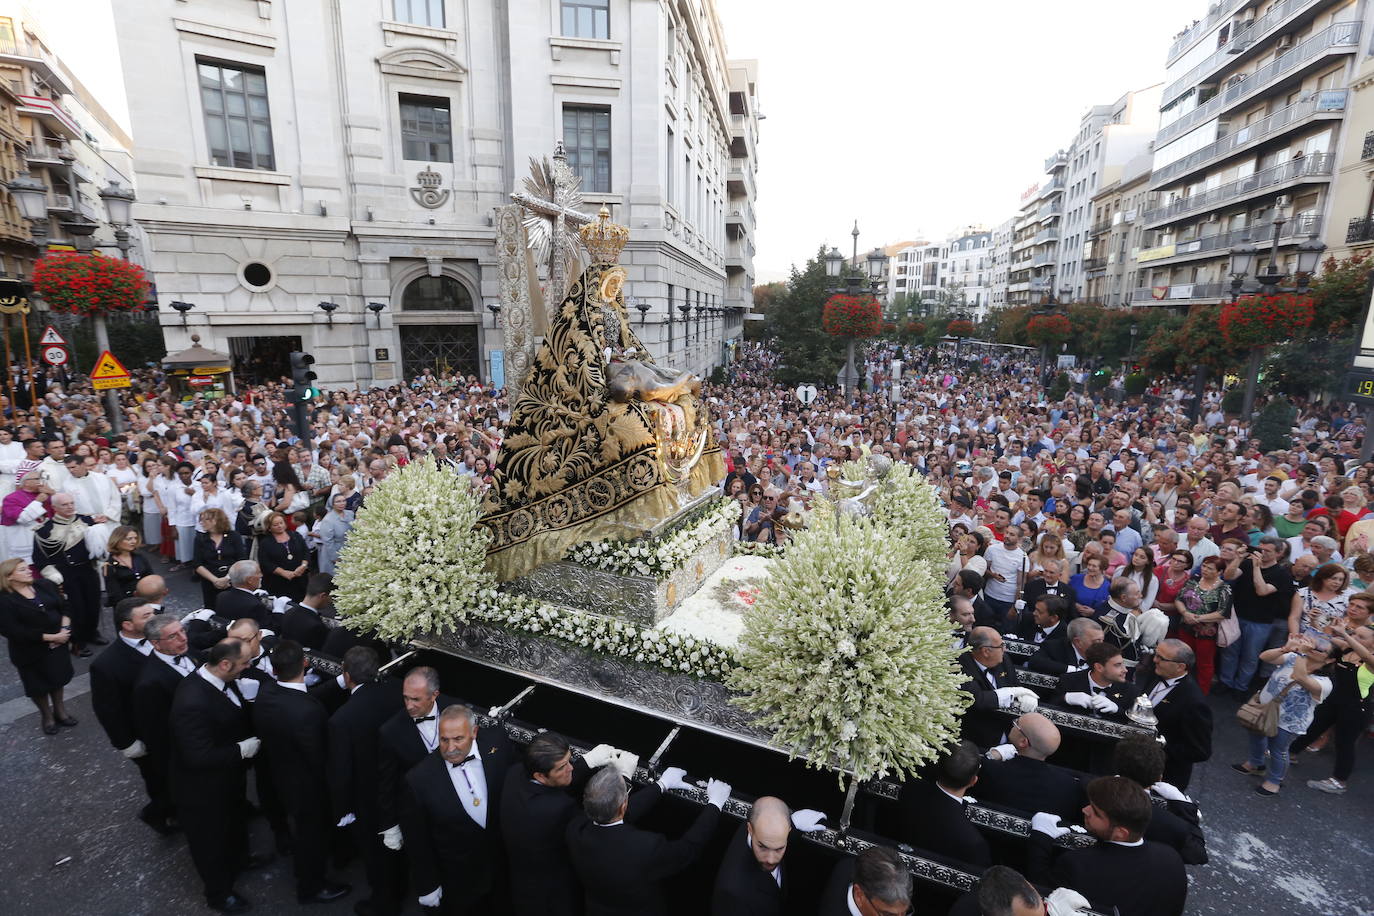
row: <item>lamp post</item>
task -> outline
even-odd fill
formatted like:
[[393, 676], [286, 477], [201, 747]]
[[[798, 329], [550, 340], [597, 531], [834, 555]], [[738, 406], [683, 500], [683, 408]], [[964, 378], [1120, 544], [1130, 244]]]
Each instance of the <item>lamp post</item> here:
[[377, 329], [380, 330], [381, 326], [381, 312], [387, 308], [386, 303], [377, 302], [373, 301], [366, 304], [366, 308], [373, 312], [377, 322]]
[[[857, 244], [859, 233], [856, 220], [852, 233], [853, 249], [852, 263], [855, 269], [845, 272], [844, 267], [844, 258], [836, 248], [832, 247], [828, 253], [822, 256], [826, 277], [832, 281], [837, 281], [843, 276], [844, 287], [834, 286], [829, 290], [831, 294], [844, 294], [857, 297], [863, 293], [864, 275], [858, 272]], [[866, 271], [870, 293], [876, 297], [886, 273], [889, 258], [881, 248], [876, 248], [866, 257]], [[845, 393], [851, 395], [856, 391], [860, 378], [860, 374], [855, 364], [855, 338], [851, 336], [847, 339], [846, 361], [838, 380]]]
[[1130, 339], [1130, 344], [1127, 357], [1128, 361], [1133, 357], [1134, 349], [1139, 329], [1137, 324], [1133, 322], [1129, 329]]
[[956, 367], [961, 365], [961, 355], [962, 341], [964, 338], [962, 323], [970, 320], [966, 312], [961, 310], [955, 312], [954, 321], [959, 323], [959, 333], [955, 334], [956, 342], [956, 350], [955, 355], [956, 363]]

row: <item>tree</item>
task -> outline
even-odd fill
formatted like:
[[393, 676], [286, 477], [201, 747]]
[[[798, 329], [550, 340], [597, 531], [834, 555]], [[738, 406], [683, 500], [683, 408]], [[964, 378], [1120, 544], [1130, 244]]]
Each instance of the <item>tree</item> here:
[[753, 288], [753, 298], [752, 311], [757, 313], [766, 315], [775, 308], [778, 302], [787, 294], [787, 283], [776, 281], [765, 284], [757, 285]]
[[1292, 427], [1298, 413], [1289, 401], [1281, 397], [1272, 397], [1261, 411], [1255, 423], [1254, 437], [1259, 440], [1261, 449], [1266, 452], [1290, 448], [1292, 444]]
[[1305, 336], [1270, 348], [1264, 379], [1276, 389], [1296, 394], [1332, 391], [1338, 386], [1349, 364], [1356, 342], [1357, 326], [1369, 296], [1369, 280], [1374, 261], [1364, 254], [1341, 260], [1328, 259], [1310, 291], [1316, 314]]
[[773, 374], [778, 383], [790, 386], [802, 382], [832, 384], [844, 360], [845, 340], [826, 333], [822, 323], [822, 312], [834, 282], [825, 275], [822, 247], [803, 269], [793, 268], [785, 291], [769, 309], [765, 319], [766, 334], [775, 340], [782, 363]]

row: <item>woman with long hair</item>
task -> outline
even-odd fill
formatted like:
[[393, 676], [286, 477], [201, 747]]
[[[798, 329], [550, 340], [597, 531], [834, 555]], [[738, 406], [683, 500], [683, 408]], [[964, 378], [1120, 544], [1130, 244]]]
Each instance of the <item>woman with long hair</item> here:
[[72, 727], [78, 722], [68, 714], [64, 702], [64, 689], [73, 677], [71, 654], [68, 650], [72, 629], [65, 602], [55, 587], [45, 579], [35, 579], [29, 564], [19, 557], [0, 562], [0, 634], [6, 638], [10, 660], [18, 671], [25, 696], [31, 699], [40, 712], [42, 732], [47, 735], [56, 735], [59, 726]]
[[121, 600], [133, 595], [139, 580], [153, 572], [147, 559], [137, 552], [142, 543], [139, 532], [131, 526], [118, 526], [110, 535], [107, 542], [108, 557], [103, 568], [103, 573], [106, 595], [105, 603], [112, 608]]
[[1324, 636], [1330, 632], [1333, 625], [1345, 618], [1348, 602], [1347, 587], [1350, 580], [1349, 572], [1340, 564], [1328, 563], [1314, 570], [1309, 583], [1298, 589], [1293, 596], [1288, 617], [1289, 636], [1301, 635]]
[[1155, 574], [1155, 565], [1149, 549], [1143, 546], [1135, 548], [1125, 566], [1117, 573], [1118, 577], [1124, 577], [1130, 579], [1140, 586], [1142, 597], [1140, 607], [1146, 609], [1154, 607], [1159, 585], [1159, 581]]

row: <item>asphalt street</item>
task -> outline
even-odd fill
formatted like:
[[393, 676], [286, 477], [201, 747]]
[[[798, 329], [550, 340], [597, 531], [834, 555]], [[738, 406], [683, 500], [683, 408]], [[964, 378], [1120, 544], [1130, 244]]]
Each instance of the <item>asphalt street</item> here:
[[[134, 818], [143, 801], [137, 771], [109, 745], [91, 710], [85, 660], [77, 660], [77, 676], [69, 688], [69, 709], [81, 724], [49, 738], [40, 732], [37, 711], [23, 695], [15, 672], [7, 659], [0, 661], [0, 825], [0, 914], [7, 916], [68, 916], [94, 914], [208, 913], [182, 837], [160, 837]], [[1374, 893], [1366, 876], [1374, 854], [1367, 825], [1374, 810], [1374, 739], [1364, 738], [1349, 793], [1331, 797], [1305, 787], [1305, 780], [1330, 776], [1332, 753], [1304, 754], [1279, 797], [1267, 800], [1253, 793], [1255, 779], [1232, 772], [1228, 765], [1245, 757], [1245, 735], [1233, 720], [1237, 700], [1213, 700], [1217, 724], [1214, 759], [1197, 770], [1190, 792], [1202, 804], [1211, 862], [1191, 869], [1188, 913], [1198, 916], [1367, 916], [1374, 913]], [[278, 857], [272, 864], [241, 879], [238, 889], [254, 902], [254, 913], [348, 913], [364, 888], [359, 862], [339, 873], [357, 889], [352, 896], [332, 905], [305, 908], [295, 904], [289, 859]], [[186, 573], [169, 574], [171, 611], [186, 612], [199, 606], [199, 592]], [[271, 847], [265, 823], [254, 823], [255, 852]]]

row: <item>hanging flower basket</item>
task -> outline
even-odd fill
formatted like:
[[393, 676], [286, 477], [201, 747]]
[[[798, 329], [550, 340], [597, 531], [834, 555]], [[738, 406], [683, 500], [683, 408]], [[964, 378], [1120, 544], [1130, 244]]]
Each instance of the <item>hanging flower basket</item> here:
[[1068, 318], [1062, 315], [1038, 315], [1030, 318], [1026, 326], [1027, 337], [1030, 341], [1038, 346], [1053, 345], [1065, 341], [1072, 333], [1072, 326]]
[[972, 336], [976, 333], [976, 328], [972, 321], [965, 319], [955, 319], [948, 324], [946, 330], [946, 335], [961, 338], [967, 338]]
[[852, 296], [845, 294], [836, 294], [825, 303], [822, 314], [824, 331], [834, 336], [864, 338], [878, 335], [883, 329], [882, 305], [871, 295]]
[[915, 321], [908, 321], [905, 325], [903, 330], [906, 335], [912, 337], [921, 337], [925, 335], [928, 329], [926, 323]]
[[1218, 323], [1221, 333], [1230, 345], [1248, 349], [1263, 347], [1298, 337], [1311, 326], [1315, 316], [1315, 305], [1312, 298], [1291, 293], [1282, 293], [1269, 296], [1261, 295], [1245, 296], [1233, 303], [1223, 305]]
[[52, 310], [82, 316], [103, 315], [140, 310], [148, 294], [148, 281], [142, 268], [129, 262], [96, 254], [54, 253], [41, 258], [33, 268], [33, 293], [44, 300]]

